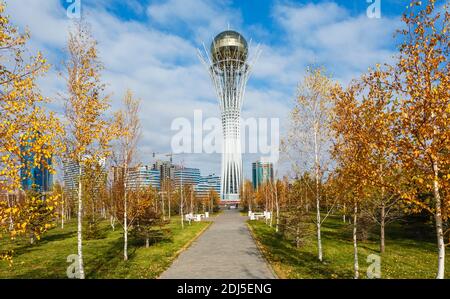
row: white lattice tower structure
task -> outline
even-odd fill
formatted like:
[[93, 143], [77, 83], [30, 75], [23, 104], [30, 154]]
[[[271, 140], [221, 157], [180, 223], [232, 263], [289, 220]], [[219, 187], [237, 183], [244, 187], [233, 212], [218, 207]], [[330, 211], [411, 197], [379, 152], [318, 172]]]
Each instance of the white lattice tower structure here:
[[247, 63], [248, 51], [248, 46], [246, 41], [242, 35], [234, 31], [228, 30], [217, 35], [212, 43], [210, 51], [211, 57], [205, 49], [205, 55], [200, 54], [201, 61], [206, 65], [217, 94], [219, 101], [223, 130], [223, 141], [221, 173], [221, 200], [224, 202], [238, 202], [243, 175], [240, 128], [241, 129], [240, 117], [246, 85], [250, 74], [251, 64]]

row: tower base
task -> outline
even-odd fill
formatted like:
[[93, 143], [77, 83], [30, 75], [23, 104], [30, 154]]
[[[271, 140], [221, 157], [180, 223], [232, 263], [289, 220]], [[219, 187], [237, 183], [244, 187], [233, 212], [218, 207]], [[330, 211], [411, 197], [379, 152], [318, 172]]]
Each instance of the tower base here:
[[240, 194], [223, 194], [221, 197], [221, 201], [226, 202], [239, 202], [240, 200]]
[[240, 203], [240, 195], [238, 194], [225, 194], [221, 196], [220, 204], [221, 206], [225, 206], [236, 205]]

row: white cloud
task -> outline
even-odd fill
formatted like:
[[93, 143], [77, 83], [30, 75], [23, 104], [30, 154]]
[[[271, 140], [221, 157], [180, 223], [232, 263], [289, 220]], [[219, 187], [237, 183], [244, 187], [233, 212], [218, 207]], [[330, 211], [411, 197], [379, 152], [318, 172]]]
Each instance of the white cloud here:
[[290, 34], [289, 38], [296, 40], [306, 40], [311, 37], [308, 33], [318, 28], [339, 22], [348, 18], [348, 11], [337, 4], [333, 2], [327, 2], [315, 4], [311, 3], [304, 5], [284, 5], [280, 4], [275, 6], [273, 14], [275, 18], [284, 28]]
[[[207, 72], [196, 56], [196, 50], [204, 40], [207, 44], [213, 36], [230, 24], [232, 29], [245, 29], [240, 11], [229, 7], [230, 1], [182, 0], [159, 1], [146, 7], [140, 2], [134, 0], [126, 4], [137, 13], [147, 12], [148, 21], [122, 20], [107, 9], [119, 0], [110, 1], [102, 0], [87, 4], [84, 11], [92, 25], [93, 32], [99, 43], [99, 51], [105, 67], [103, 80], [109, 84], [108, 90], [113, 93], [113, 110], [120, 107], [120, 100], [126, 88], [131, 88], [142, 101], [141, 115], [143, 131], [141, 159], [149, 163], [151, 151], [169, 152], [171, 135], [170, 126], [173, 119], [177, 117], [193, 118], [193, 109], [202, 109], [204, 117], [219, 116], [217, 101]], [[262, 45], [262, 53], [253, 70], [243, 107], [243, 117], [280, 117], [282, 127], [286, 122], [297, 85], [307, 64], [316, 63], [323, 64], [340, 80], [344, 82], [366, 70], [368, 66], [387, 60], [391, 54], [391, 37], [398, 20], [386, 18], [374, 21], [365, 17], [365, 11], [359, 16], [351, 16], [347, 10], [335, 3], [295, 5], [274, 4], [273, 17], [278, 30], [272, 34], [271, 28], [249, 27], [260, 35], [280, 34], [280, 40]], [[22, 27], [28, 26], [32, 34], [31, 46], [34, 50], [41, 49], [55, 66], [60, 66], [69, 20], [65, 14], [65, 9], [58, 0], [21, 0], [8, 2], [8, 11], [14, 23]], [[204, 172], [220, 172], [220, 155], [189, 155], [184, 158], [187, 165], [201, 167]], [[42, 90], [48, 95], [53, 96], [64, 89], [64, 83], [54, 70], [41, 81]], [[256, 159], [256, 155], [244, 155], [245, 175], [250, 176], [250, 162]]]
[[224, 0], [215, 1], [201, 0], [167, 0], [169, 1], [155, 3], [148, 6], [147, 14], [152, 22], [163, 25], [167, 28], [173, 29], [178, 28], [189, 29], [194, 35], [195, 42], [205, 42], [209, 40], [216, 34], [225, 29], [230, 25], [232, 29], [240, 29], [242, 22], [242, 18], [239, 11], [229, 8], [230, 1]]
[[296, 84], [303, 75], [305, 67], [310, 64], [316, 64], [325, 66], [338, 82], [348, 83], [350, 79], [366, 71], [368, 67], [380, 63], [389, 61], [394, 53], [394, 42], [393, 33], [400, 24], [399, 19], [383, 18], [378, 20], [370, 19], [366, 16], [364, 10], [360, 15], [352, 16], [347, 9], [333, 2], [323, 2], [316, 4], [296, 5], [276, 4], [273, 9], [273, 19], [281, 27], [281, 39], [278, 44], [262, 44], [262, 55], [255, 68], [255, 77], [264, 80], [274, 88], [294, 91]]
[[66, 35], [65, 29], [69, 22], [69, 21], [66, 15], [66, 10], [60, 5], [58, 0], [48, 0], [44, 1], [34, 0], [23, 0], [19, 1], [7, 1], [7, 13], [11, 15], [15, 24], [21, 25], [23, 30], [25, 26], [29, 28], [33, 37], [32, 41], [39, 43], [40, 46], [49, 47], [57, 47], [61, 48], [64, 44]]

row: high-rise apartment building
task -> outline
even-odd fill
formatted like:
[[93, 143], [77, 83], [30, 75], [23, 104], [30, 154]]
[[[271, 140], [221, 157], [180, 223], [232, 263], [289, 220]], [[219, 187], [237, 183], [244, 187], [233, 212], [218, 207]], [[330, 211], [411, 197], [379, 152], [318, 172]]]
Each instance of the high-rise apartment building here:
[[205, 176], [201, 176], [199, 182], [195, 187], [195, 190], [197, 194], [197, 196], [203, 198], [208, 197], [210, 191], [213, 190], [217, 192], [217, 194], [220, 194], [221, 189], [221, 179], [220, 177], [213, 174], [211, 175]]
[[264, 161], [260, 160], [253, 163], [252, 164], [252, 177], [253, 187], [256, 191], [262, 184], [269, 182], [272, 182], [274, 179], [273, 163], [271, 162]]
[[139, 166], [137, 167], [131, 168], [128, 170], [127, 181], [127, 188], [142, 188], [151, 187], [159, 191], [161, 186], [160, 175], [160, 171], [153, 169], [149, 166]]
[[187, 185], [197, 186], [200, 182], [200, 170], [197, 168], [193, 168], [183, 167], [177, 166], [174, 172], [174, 184], [176, 188], [178, 188], [182, 185], [180, 184]]

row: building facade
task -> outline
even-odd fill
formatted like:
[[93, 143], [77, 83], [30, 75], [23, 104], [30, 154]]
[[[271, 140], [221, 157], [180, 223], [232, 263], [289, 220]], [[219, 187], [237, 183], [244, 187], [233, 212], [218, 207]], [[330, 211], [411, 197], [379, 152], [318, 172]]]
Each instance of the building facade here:
[[80, 173], [80, 166], [75, 162], [71, 160], [67, 160], [63, 161], [63, 176], [64, 190], [69, 193], [76, 191], [78, 188], [78, 180]]
[[274, 178], [273, 163], [271, 162], [260, 161], [252, 162], [252, 181], [254, 190], [256, 190], [263, 184], [269, 182], [273, 182]]
[[63, 177], [64, 189], [68, 194], [70, 196], [76, 192], [78, 192], [78, 183], [80, 175], [89, 181], [94, 186], [94, 190], [98, 190], [105, 187], [107, 182], [106, 160], [107, 159], [103, 158], [98, 160], [97, 164], [90, 167], [86, 166], [82, 166], [77, 162], [66, 158], [63, 162]]
[[157, 170], [160, 172], [160, 176], [161, 182], [164, 180], [174, 180], [175, 165], [173, 165], [171, 161], [164, 161], [158, 160], [153, 164], [152, 168], [153, 170]]
[[52, 190], [53, 182], [53, 176], [49, 169], [52, 165], [52, 158], [46, 159], [45, 163], [41, 163], [40, 167], [33, 166], [33, 159], [29, 157], [26, 157], [20, 172], [22, 189], [25, 191], [30, 191], [32, 190], [45, 193], [45, 192], [49, 192]]
[[[42, 161], [35, 161], [35, 156], [31, 150], [31, 145], [34, 141], [34, 139], [31, 139], [24, 143], [27, 144], [20, 147], [21, 154], [21, 166], [20, 170], [21, 184], [23, 191], [29, 191], [33, 190], [39, 192], [43, 192], [43, 193], [51, 191], [53, 184], [53, 176], [50, 170], [52, 166], [52, 158], [43, 159]], [[35, 166], [35, 162], [39, 162], [39, 166]]]
[[174, 171], [174, 184], [175, 188], [179, 188], [182, 185], [190, 185], [195, 186], [199, 184], [201, 176], [200, 175], [200, 170], [197, 168], [193, 168], [183, 167], [177, 166], [175, 170]]
[[142, 188], [151, 187], [157, 190], [160, 190], [161, 184], [160, 175], [160, 171], [153, 169], [149, 166], [141, 166], [137, 167], [128, 169], [127, 182], [127, 188], [133, 189], [138, 188]]
[[220, 194], [221, 188], [221, 184], [220, 186], [221, 179], [220, 177], [213, 174], [211, 175], [205, 176], [201, 176], [200, 179], [199, 183], [195, 186], [195, 190], [197, 194], [197, 196], [201, 198], [205, 198], [209, 196], [210, 191], [213, 190], [219, 194]]

